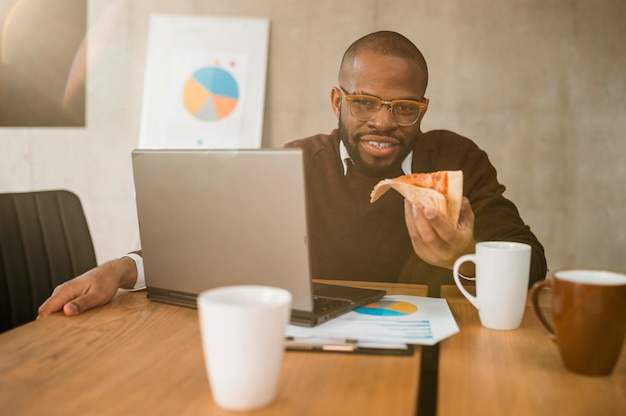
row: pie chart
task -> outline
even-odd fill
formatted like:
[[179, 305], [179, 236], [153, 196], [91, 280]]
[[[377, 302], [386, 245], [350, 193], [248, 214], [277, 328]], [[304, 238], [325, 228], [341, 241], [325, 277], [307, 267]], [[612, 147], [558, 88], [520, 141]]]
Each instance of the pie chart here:
[[355, 312], [368, 315], [383, 316], [402, 316], [411, 314], [417, 311], [417, 306], [413, 304], [406, 302], [390, 300], [380, 300], [356, 309]]
[[230, 73], [222, 68], [214, 66], [202, 68], [193, 73], [187, 80], [184, 87], [183, 96], [183, 101], [185, 108], [190, 114], [198, 119], [205, 121], [218, 121], [227, 117], [233, 112], [237, 105], [239, 100], [239, 88], [236, 80]]

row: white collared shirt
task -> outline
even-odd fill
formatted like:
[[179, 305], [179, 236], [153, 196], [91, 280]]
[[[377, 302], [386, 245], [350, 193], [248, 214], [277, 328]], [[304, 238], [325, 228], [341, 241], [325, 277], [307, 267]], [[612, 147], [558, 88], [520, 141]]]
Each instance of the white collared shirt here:
[[[344, 175], [347, 175], [348, 163], [350, 163], [351, 159], [348, 153], [347, 149], [342, 141], [340, 139], [339, 145], [340, 157], [343, 165], [344, 171]], [[411, 151], [405, 158], [402, 162], [401, 167], [404, 174], [409, 174], [413, 172], [411, 171], [413, 151]]]

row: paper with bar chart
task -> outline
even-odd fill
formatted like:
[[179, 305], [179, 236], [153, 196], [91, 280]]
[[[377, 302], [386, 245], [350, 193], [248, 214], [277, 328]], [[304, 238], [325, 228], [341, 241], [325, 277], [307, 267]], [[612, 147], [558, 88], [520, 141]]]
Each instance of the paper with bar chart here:
[[376, 302], [370, 304], [311, 328], [292, 325], [288, 326], [286, 335], [295, 339], [317, 338], [322, 337], [333, 339], [346, 339], [355, 340], [362, 344], [366, 342], [376, 342], [389, 344], [400, 343], [422, 345], [432, 345], [460, 331], [445, 299], [400, 295], [389, 295]]

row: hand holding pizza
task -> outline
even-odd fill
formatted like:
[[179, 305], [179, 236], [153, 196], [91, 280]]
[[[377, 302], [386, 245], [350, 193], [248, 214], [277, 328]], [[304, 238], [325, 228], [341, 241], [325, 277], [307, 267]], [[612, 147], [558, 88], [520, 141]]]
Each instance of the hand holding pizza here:
[[463, 254], [473, 253], [475, 244], [473, 233], [474, 223], [474, 215], [468, 199], [463, 196], [463, 176], [462, 171], [441, 171], [428, 173], [415, 173], [381, 181], [373, 189], [371, 195], [372, 203], [390, 189], [394, 189], [405, 197], [405, 220], [414, 250], [420, 258], [430, 264], [451, 269], [456, 259]]

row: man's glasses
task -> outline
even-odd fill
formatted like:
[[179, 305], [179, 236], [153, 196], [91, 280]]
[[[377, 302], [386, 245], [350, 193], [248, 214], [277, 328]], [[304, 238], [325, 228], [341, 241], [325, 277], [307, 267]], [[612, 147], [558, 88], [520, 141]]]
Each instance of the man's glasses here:
[[419, 101], [399, 99], [386, 101], [374, 96], [361, 94], [348, 94], [341, 86], [339, 88], [349, 107], [351, 115], [356, 119], [364, 122], [373, 119], [378, 113], [383, 105], [387, 106], [395, 121], [401, 126], [409, 126], [415, 124], [426, 111], [429, 101], [427, 98], [423, 97], [423, 102]]

